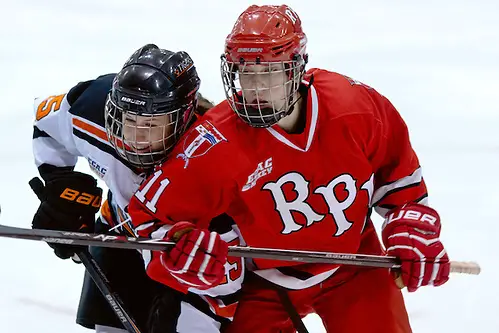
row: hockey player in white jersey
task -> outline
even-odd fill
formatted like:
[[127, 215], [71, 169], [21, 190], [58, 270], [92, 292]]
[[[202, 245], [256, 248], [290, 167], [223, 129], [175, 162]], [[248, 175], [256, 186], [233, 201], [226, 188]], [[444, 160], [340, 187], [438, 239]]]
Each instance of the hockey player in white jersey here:
[[[36, 114], [33, 139], [34, 158], [42, 179], [35, 178], [29, 183], [42, 201], [32, 221], [32, 228], [133, 235], [126, 209], [130, 199], [146, 176], [158, 165], [166, 159], [171, 149], [193, 119], [195, 111], [204, 108], [198, 106], [198, 92], [200, 81], [191, 58], [184, 52], [171, 52], [149, 44], [136, 51], [128, 60], [118, 74], [109, 74], [78, 84], [67, 93], [36, 99], [34, 107]], [[142, 331], [155, 332], [216, 332], [233, 317], [244, 270], [242, 260], [231, 261], [226, 268], [228, 277], [224, 288], [181, 294], [151, 280], [145, 274], [142, 256], [137, 251], [103, 248], [89, 248], [90, 252], [103, 269], [113, 288], [121, 298]], [[101, 333], [125, 332], [121, 324], [89, 276], [86, 273], [76, 323]], [[228, 216], [222, 215], [213, 220], [212, 227], [226, 242], [238, 242], [238, 233]], [[86, 159], [94, 173], [108, 185], [107, 199], [100, 205], [102, 193], [94, 177], [73, 170], [79, 156]], [[74, 256], [79, 248], [54, 243], [52, 247], [58, 257], [66, 259]], [[95, 214], [100, 211], [99, 216], [95, 222]]]

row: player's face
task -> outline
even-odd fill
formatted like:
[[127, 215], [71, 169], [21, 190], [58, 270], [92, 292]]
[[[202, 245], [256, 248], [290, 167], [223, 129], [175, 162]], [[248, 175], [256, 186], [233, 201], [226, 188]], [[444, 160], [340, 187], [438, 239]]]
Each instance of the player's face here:
[[267, 64], [251, 65], [239, 65], [238, 70], [239, 78], [245, 102], [252, 105], [259, 105], [260, 108], [272, 108], [275, 110], [279, 110], [283, 109], [288, 101], [287, 100], [289, 85], [290, 84], [289, 75], [285, 69], [284, 63], [268, 63]]
[[124, 114], [123, 127], [123, 135], [125, 143], [128, 146], [136, 153], [144, 153], [164, 150], [164, 147], [168, 147], [174, 132], [174, 125], [171, 120], [171, 115], [147, 116], [140, 116], [129, 113]]

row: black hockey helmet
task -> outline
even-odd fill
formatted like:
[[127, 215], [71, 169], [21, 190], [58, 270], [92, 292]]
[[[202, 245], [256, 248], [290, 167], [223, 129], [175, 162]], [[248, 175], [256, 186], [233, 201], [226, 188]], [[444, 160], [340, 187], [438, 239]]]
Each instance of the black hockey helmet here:
[[105, 109], [105, 125], [108, 139], [120, 156], [124, 158], [134, 166], [142, 168], [149, 168], [163, 161], [166, 157], [188, 125], [196, 108], [197, 100], [197, 93], [200, 85], [200, 81], [192, 60], [186, 52], [174, 52], [159, 48], [153, 44], [147, 44], [139, 49], [129, 58], [115, 78], [107, 99]]

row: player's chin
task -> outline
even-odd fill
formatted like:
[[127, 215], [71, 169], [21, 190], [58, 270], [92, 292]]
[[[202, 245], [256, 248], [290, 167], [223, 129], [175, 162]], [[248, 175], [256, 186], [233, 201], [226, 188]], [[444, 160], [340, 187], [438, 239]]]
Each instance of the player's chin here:
[[245, 110], [240, 112], [239, 114], [242, 119], [249, 124], [256, 127], [267, 127], [272, 125], [276, 123], [280, 119], [277, 119], [273, 107], [263, 108], [258, 109], [252, 108], [248, 108]]
[[142, 153], [138, 152], [126, 152], [126, 157], [128, 161], [134, 164], [139, 165], [148, 165], [155, 164], [157, 161], [154, 154], [149, 150], [146, 151]]

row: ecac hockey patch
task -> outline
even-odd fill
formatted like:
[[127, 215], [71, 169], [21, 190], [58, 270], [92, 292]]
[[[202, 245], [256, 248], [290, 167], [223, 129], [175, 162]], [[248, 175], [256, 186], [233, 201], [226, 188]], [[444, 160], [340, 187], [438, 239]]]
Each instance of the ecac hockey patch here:
[[108, 168], [107, 167], [100, 164], [92, 158], [90, 157], [88, 157], [88, 162], [91, 169], [98, 175], [100, 179], [104, 179], [104, 177], [106, 173]]
[[183, 153], [178, 154], [176, 157], [181, 158], [185, 161], [184, 169], [187, 168], [190, 159], [201, 156], [205, 154], [212, 148], [219, 143], [228, 140], [208, 121], [206, 121], [201, 124], [190, 130], [187, 134], [184, 139], [183, 146]]

